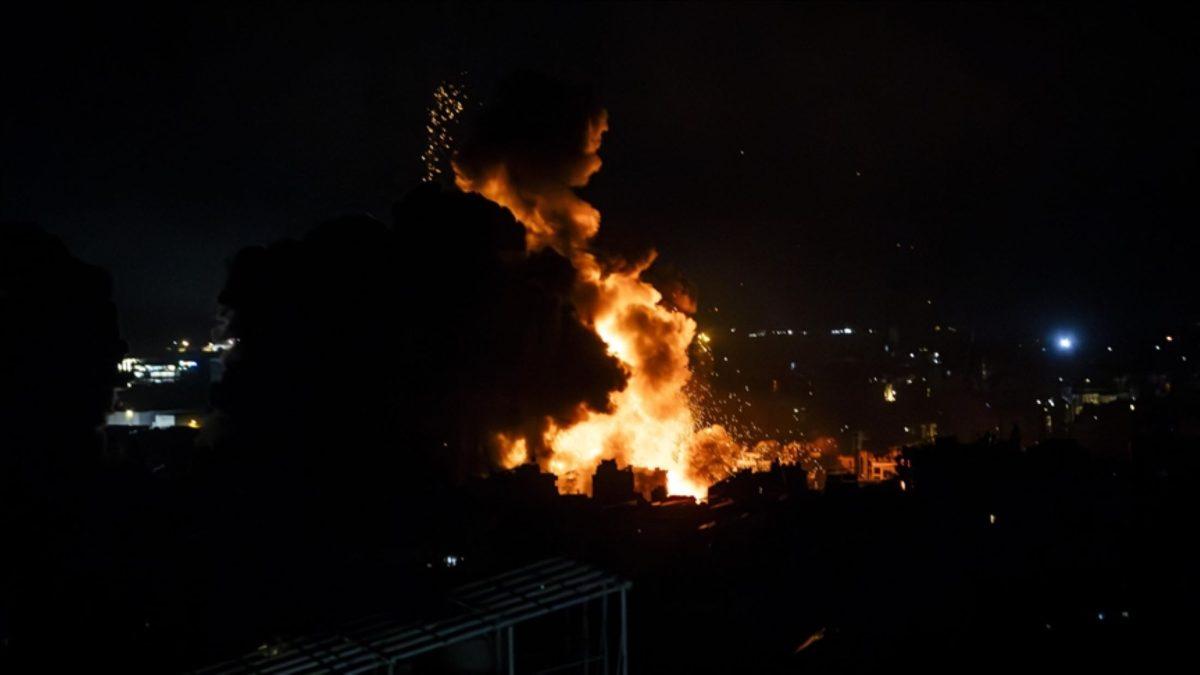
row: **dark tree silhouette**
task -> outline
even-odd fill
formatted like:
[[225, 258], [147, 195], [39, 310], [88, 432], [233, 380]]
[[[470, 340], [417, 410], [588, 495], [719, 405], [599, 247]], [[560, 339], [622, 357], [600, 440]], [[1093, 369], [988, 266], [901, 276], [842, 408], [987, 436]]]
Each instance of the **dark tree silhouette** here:
[[[102, 270], [74, 258], [59, 240], [30, 225], [1, 225], [0, 230], [0, 315], [5, 319], [0, 334], [0, 413], [3, 437], [0, 452], [0, 517], [4, 535], [3, 596], [0, 600], [1, 666], [38, 662], [41, 670], [54, 670], [86, 651], [99, 660], [115, 651], [132, 632], [132, 613], [116, 608], [111, 601], [126, 594], [131, 579], [121, 565], [124, 533], [138, 528], [130, 510], [138, 497], [104, 466], [99, 427], [112, 398], [117, 363], [126, 348], [119, 338], [109, 276]], [[74, 645], [70, 651], [52, 646], [65, 642]]]
[[344, 609], [348, 598], [370, 599], [404, 581], [382, 551], [421, 550], [453, 530], [461, 503], [456, 486], [493, 468], [494, 433], [567, 422], [589, 409], [606, 409], [610, 392], [624, 385], [625, 374], [596, 335], [580, 322], [569, 300], [576, 272], [554, 251], [526, 254], [523, 229], [506, 210], [476, 196], [424, 184], [396, 205], [393, 226], [362, 215], [322, 223], [301, 239], [244, 249], [233, 259], [220, 300], [224, 335], [237, 341], [225, 358], [224, 379], [212, 391], [221, 430], [213, 450], [200, 464], [194, 500], [205, 562], [197, 567], [209, 614], [223, 621], [222, 630], [253, 635], [328, 616], [330, 606]]

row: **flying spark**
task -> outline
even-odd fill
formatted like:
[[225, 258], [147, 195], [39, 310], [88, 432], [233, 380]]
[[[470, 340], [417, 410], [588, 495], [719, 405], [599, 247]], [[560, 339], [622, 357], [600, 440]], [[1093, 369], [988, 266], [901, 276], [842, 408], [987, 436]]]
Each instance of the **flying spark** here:
[[446, 171], [446, 167], [453, 151], [454, 133], [465, 110], [465, 104], [468, 98], [462, 85], [447, 81], [440, 84], [434, 91], [432, 104], [427, 111], [428, 117], [425, 128], [427, 140], [425, 149], [421, 156], [426, 171], [421, 181], [430, 182], [436, 180]]

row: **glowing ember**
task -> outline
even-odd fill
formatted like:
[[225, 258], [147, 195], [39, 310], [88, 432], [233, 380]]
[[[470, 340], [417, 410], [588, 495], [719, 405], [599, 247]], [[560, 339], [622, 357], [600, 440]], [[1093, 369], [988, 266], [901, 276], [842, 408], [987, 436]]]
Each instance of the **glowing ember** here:
[[[609, 271], [587, 247], [600, 225], [600, 212], [575, 194], [602, 165], [598, 153], [602, 135], [607, 129], [607, 115], [602, 111], [589, 120], [579, 141], [579, 155], [555, 182], [537, 181], [535, 190], [515, 179], [506, 165], [499, 164], [483, 175], [470, 175], [455, 161], [456, 185], [508, 208], [525, 227], [528, 250], [552, 247], [571, 261], [579, 275], [573, 300], [580, 316], [600, 337], [629, 373], [627, 388], [611, 394], [612, 413], [587, 412], [581, 420], [562, 428], [551, 423], [542, 440], [552, 452], [537, 459], [542, 469], [557, 475], [561, 493], [590, 492], [590, 478], [601, 459], [615, 458], [619, 465], [666, 470], [669, 493], [704, 498], [708, 486], [737, 470], [742, 449], [719, 424], [700, 429], [686, 389], [691, 378], [687, 350], [696, 335], [696, 324], [689, 316], [661, 302], [662, 293], [640, 277], [653, 261], [653, 256], [631, 267]], [[527, 461], [527, 439], [498, 435], [501, 463], [508, 468]]]
[[453, 132], [464, 111], [464, 105], [467, 98], [463, 86], [453, 82], [442, 82], [434, 91], [434, 101], [427, 111], [428, 119], [425, 127], [427, 143], [421, 158], [426, 171], [421, 181], [426, 182], [435, 181], [443, 172], [444, 164], [450, 153], [454, 139]]

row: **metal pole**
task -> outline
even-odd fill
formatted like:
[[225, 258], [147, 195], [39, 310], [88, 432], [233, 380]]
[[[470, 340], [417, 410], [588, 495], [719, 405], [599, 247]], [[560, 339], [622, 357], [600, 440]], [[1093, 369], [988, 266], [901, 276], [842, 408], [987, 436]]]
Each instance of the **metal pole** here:
[[492, 672], [499, 673], [501, 668], [502, 656], [501, 630], [497, 627], [495, 632], [493, 641], [494, 649], [494, 667]]
[[623, 588], [620, 593], [620, 604], [621, 610], [620, 631], [619, 661], [618, 666], [620, 675], [628, 675], [627, 631], [627, 613], [626, 592]]
[[515, 675], [515, 660], [514, 637], [514, 626], [510, 625], [507, 629], [507, 671], [508, 675]]
[[609, 671], [608, 654], [609, 650], [608, 637], [608, 595], [601, 596], [601, 637], [602, 661], [603, 675], [611, 675]]
[[588, 604], [586, 601], [581, 605], [583, 628], [583, 642], [584, 652], [583, 671], [584, 675], [588, 675], [590, 671], [590, 638], [588, 620]]

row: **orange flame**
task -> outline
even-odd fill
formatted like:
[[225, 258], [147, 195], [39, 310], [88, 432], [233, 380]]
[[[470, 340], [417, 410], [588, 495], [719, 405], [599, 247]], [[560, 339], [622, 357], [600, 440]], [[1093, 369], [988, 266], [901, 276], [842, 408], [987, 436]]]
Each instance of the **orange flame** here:
[[[558, 475], [558, 489], [564, 493], [590, 492], [590, 477], [601, 459], [615, 458], [619, 465], [666, 470], [669, 493], [704, 498], [708, 486], [737, 468], [736, 455], [742, 450], [719, 425], [698, 430], [685, 388], [692, 375], [686, 352], [696, 333], [696, 324], [689, 316], [660, 302], [662, 293], [640, 277], [655, 259], [653, 255], [631, 268], [607, 272], [586, 245], [599, 230], [600, 212], [574, 193], [602, 166], [598, 153], [608, 116], [602, 111], [588, 123], [580, 144], [581, 158], [556, 186], [539, 185], [536, 192], [521, 189], [501, 164], [484, 176], [471, 179], [454, 163], [457, 186], [464, 191], [475, 192], [510, 210], [525, 227], [527, 250], [534, 251], [549, 246], [571, 260], [579, 275], [574, 301], [581, 317], [598, 335], [630, 374], [626, 388], [610, 395], [611, 413], [588, 412], [582, 420], [561, 428], [551, 423], [543, 440], [553, 454], [539, 460], [542, 469]], [[527, 460], [527, 439], [498, 435], [502, 465], [509, 468]]]

